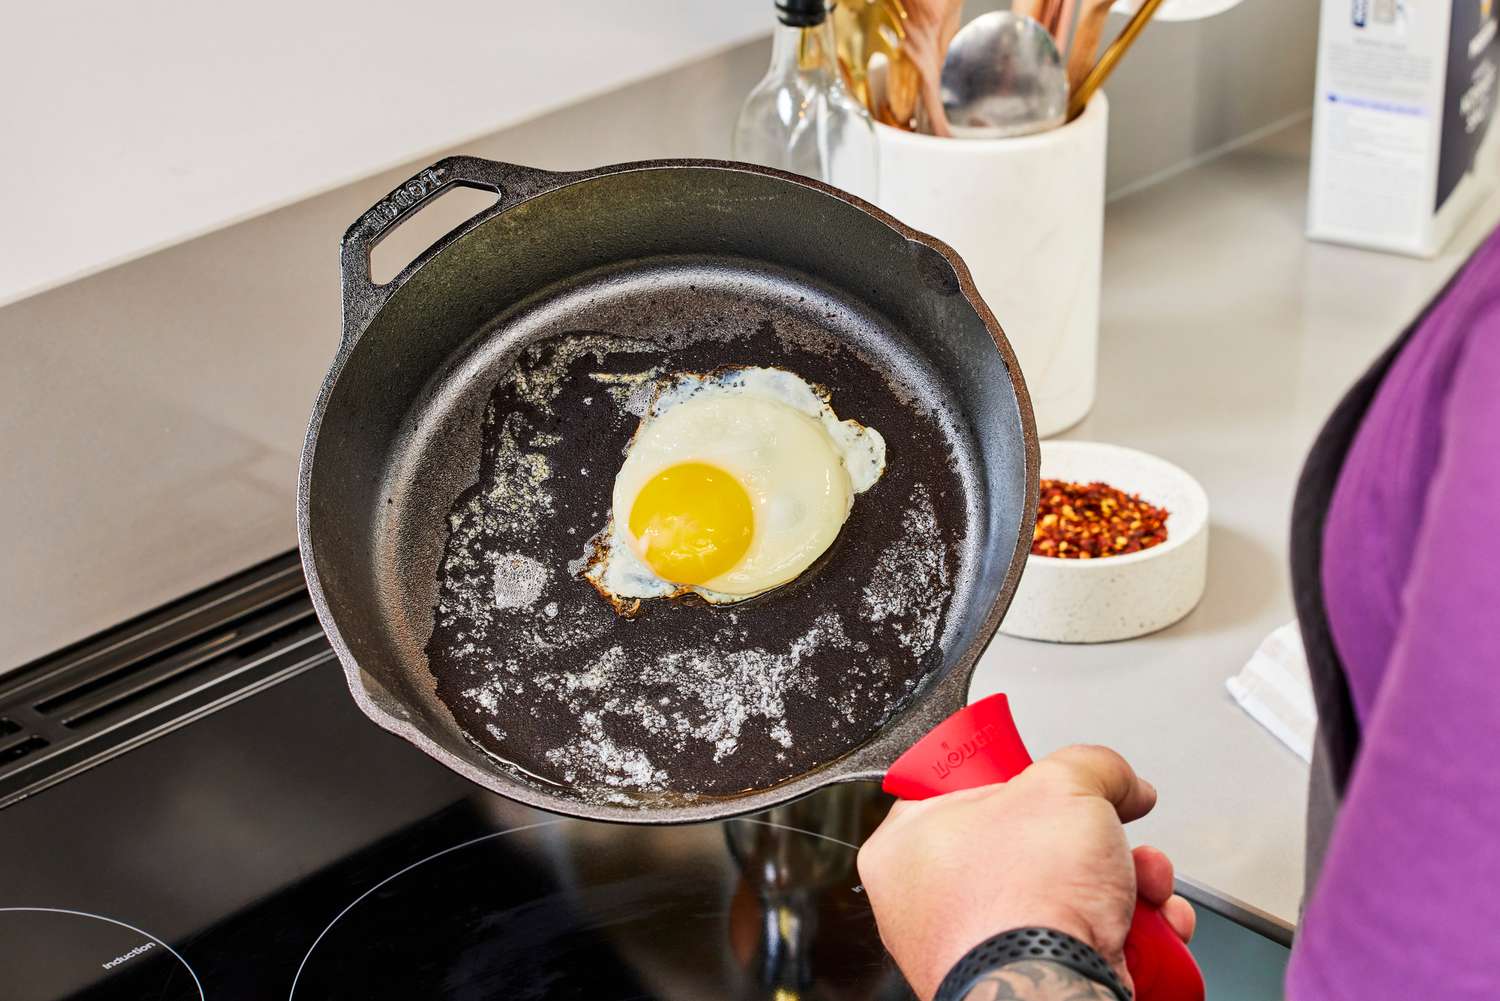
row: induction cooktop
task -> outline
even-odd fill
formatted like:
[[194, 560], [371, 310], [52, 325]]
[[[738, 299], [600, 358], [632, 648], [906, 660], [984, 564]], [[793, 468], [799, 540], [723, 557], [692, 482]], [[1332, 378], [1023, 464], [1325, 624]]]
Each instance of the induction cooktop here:
[[[369, 722], [358, 712], [313, 613], [292, 553], [0, 678], [0, 995], [7, 1001], [167, 1001], [451, 999], [634, 1001], [857, 1001], [913, 997], [882, 948], [855, 871], [855, 852], [890, 802], [875, 786], [842, 786], [758, 816], [711, 824], [647, 828], [589, 823], [541, 813], [484, 792]], [[1244, 939], [1266, 944], [1265, 937], [1225, 924]]]
[[7, 1001], [70, 999], [570, 999], [894, 999], [911, 997], [881, 948], [854, 870], [855, 848], [884, 813], [885, 801], [874, 787], [846, 787], [754, 818], [686, 827], [638, 828], [582, 822], [533, 811], [479, 790], [365, 720], [349, 697], [337, 663], [315, 625], [294, 560], [287, 558], [8, 677], [0, 703], [0, 803], [0, 992]]

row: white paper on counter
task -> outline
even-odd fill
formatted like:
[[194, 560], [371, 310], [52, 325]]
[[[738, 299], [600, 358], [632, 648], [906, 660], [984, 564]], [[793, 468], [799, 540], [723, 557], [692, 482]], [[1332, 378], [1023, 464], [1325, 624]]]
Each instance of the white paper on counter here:
[[1261, 644], [1242, 670], [1226, 682], [1229, 693], [1247, 713], [1306, 761], [1310, 761], [1316, 723], [1316, 711], [1305, 654], [1297, 621], [1293, 621], [1273, 631]]

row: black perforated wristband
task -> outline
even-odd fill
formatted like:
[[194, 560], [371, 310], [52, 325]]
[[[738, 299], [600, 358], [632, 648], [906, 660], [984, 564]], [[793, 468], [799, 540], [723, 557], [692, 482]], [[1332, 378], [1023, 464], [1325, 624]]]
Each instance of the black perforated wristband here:
[[981, 976], [1011, 963], [1022, 961], [1047, 961], [1066, 967], [1112, 991], [1120, 1001], [1130, 1001], [1131, 995], [1115, 973], [1095, 949], [1075, 937], [1053, 929], [1032, 927], [1012, 930], [992, 937], [971, 949], [947, 974], [934, 997], [934, 1001], [962, 1001]]

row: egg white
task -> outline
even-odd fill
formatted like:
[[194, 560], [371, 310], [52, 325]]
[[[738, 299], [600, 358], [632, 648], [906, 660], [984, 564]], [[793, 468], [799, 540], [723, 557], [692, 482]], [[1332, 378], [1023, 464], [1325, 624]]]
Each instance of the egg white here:
[[[832, 544], [852, 508], [853, 496], [870, 488], [885, 470], [885, 441], [875, 429], [837, 418], [824, 391], [785, 369], [745, 368], [678, 376], [661, 387], [649, 405], [614, 483], [611, 521], [592, 542], [585, 576], [620, 608], [634, 599], [663, 597], [691, 591], [716, 604], [741, 601], [795, 579]], [[731, 570], [701, 585], [683, 586], [661, 579], [641, 558], [640, 542], [628, 531], [629, 512], [641, 487], [664, 468], [690, 461], [704, 462], [730, 472], [749, 493], [756, 526], [748, 552]]]

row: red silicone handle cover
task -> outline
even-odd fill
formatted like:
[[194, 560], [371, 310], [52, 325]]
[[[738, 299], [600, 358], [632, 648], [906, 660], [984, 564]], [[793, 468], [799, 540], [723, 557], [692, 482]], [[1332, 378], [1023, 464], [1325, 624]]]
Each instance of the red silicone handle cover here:
[[[997, 694], [961, 709], [912, 746], [890, 767], [882, 788], [901, 799], [916, 800], [1009, 780], [1033, 762], [1017, 732], [1005, 694]], [[1201, 973], [1190, 952], [1156, 907], [1138, 898], [1124, 950], [1138, 1001], [1203, 1001], [1205, 990]]]

